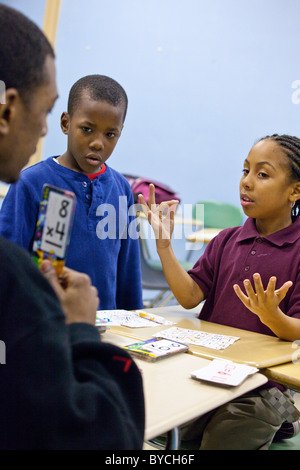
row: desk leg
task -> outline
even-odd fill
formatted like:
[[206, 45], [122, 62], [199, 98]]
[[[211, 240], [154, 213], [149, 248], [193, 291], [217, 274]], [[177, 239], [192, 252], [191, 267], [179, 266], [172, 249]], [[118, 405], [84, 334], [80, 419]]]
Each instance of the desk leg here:
[[180, 430], [178, 427], [173, 429], [172, 430], [167, 432], [166, 443], [165, 449], [168, 450], [179, 450], [180, 448]]
[[[180, 448], [180, 429], [177, 427], [173, 429], [164, 434], [163, 437], [162, 442], [155, 440], [157, 439], [152, 439], [148, 441], [149, 445], [161, 450], [179, 450]], [[163, 442], [164, 440], [165, 438], [165, 442]]]

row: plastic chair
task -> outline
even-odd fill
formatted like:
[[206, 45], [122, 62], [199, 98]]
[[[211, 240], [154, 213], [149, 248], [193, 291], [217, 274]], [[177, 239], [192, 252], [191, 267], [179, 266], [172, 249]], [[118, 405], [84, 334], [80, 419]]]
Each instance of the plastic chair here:
[[[205, 240], [210, 240], [214, 237], [216, 232], [226, 228], [242, 225], [244, 216], [242, 209], [231, 204], [223, 202], [210, 200], [203, 200], [194, 204], [192, 212], [192, 216], [194, 220], [201, 220], [203, 224], [202, 229], [202, 233], [204, 240], [204, 248], [208, 241]], [[192, 252], [188, 252], [186, 260], [189, 262]], [[191, 244], [197, 241], [191, 240]]]
[[244, 216], [242, 209], [234, 205], [228, 203], [217, 201], [207, 201], [199, 201], [193, 206], [193, 210], [192, 212], [193, 218], [197, 220], [197, 205], [204, 205], [204, 228], [211, 228], [224, 229], [229, 227], [233, 227], [237, 226], [242, 225]]
[[[159, 294], [149, 303], [148, 308], [151, 308], [155, 306], [162, 306], [161, 303], [167, 303], [172, 297], [169, 286], [166, 280], [162, 269], [158, 266], [151, 265], [150, 259], [151, 258], [147, 259], [147, 251], [146, 241], [139, 237], [140, 253], [141, 270], [142, 282], [142, 290], [158, 290]], [[161, 302], [166, 293], [170, 292], [169, 295], [165, 301], [166, 302]]]

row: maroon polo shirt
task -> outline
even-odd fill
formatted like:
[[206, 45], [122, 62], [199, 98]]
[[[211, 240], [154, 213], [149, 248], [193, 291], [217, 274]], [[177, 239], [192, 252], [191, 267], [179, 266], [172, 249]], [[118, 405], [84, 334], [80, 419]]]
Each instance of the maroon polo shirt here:
[[261, 322], [258, 317], [244, 306], [233, 290], [233, 285], [238, 284], [244, 292], [243, 281], [250, 278], [253, 286], [253, 274], [259, 272], [265, 289], [271, 276], [277, 276], [276, 288], [280, 288], [285, 281], [292, 281], [293, 285], [289, 290], [286, 296], [280, 304], [281, 310], [287, 315], [300, 318], [300, 217], [288, 227], [266, 237], [261, 237], [258, 233], [253, 219], [248, 218], [243, 226], [223, 230], [209, 243], [203, 255], [189, 272], [190, 275], [200, 287], [204, 293], [206, 300], [200, 314], [201, 319], [221, 324], [256, 332], [275, 336], [273, 332]]

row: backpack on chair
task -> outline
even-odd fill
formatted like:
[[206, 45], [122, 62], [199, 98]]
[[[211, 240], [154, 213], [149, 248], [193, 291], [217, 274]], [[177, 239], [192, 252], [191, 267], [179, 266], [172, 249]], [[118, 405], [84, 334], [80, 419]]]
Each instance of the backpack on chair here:
[[174, 199], [178, 200], [180, 203], [180, 199], [175, 191], [170, 188], [169, 186], [157, 181], [152, 180], [147, 178], [130, 175], [124, 174], [123, 175], [129, 183], [134, 197], [134, 202], [137, 203], [138, 201], [138, 194], [142, 194], [147, 202], [149, 198], [149, 185], [152, 183], [155, 187], [155, 195], [156, 203], [159, 204], [164, 201], [168, 201]]

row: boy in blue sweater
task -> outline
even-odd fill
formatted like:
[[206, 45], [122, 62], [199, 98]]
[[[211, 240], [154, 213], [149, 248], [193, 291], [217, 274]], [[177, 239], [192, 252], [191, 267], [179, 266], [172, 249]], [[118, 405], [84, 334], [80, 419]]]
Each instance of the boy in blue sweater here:
[[88, 274], [93, 284], [98, 290], [101, 309], [136, 309], [143, 308], [138, 238], [128, 234], [128, 227], [136, 222], [128, 209], [134, 204], [130, 186], [125, 178], [106, 164], [116, 145], [121, 134], [127, 110], [128, 100], [125, 90], [113, 79], [100, 75], [89, 75], [78, 80], [71, 89], [68, 102], [68, 112], [63, 112], [61, 119], [61, 127], [64, 134], [68, 136], [67, 150], [61, 155], [49, 158], [23, 171], [19, 180], [11, 186], [3, 203], [0, 215], [0, 234], [30, 251], [32, 248], [43, 184], [47, 183], [74, 192], [77, 199], [76, 209], [66, 263], [69, 268]]

